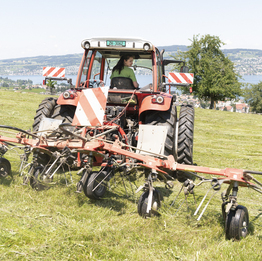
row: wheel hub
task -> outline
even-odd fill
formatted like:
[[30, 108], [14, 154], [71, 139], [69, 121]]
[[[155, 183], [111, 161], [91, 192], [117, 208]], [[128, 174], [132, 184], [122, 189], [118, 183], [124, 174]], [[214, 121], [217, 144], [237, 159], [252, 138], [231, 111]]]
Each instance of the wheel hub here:
[[5, 177], [8, 175], [8, 174], [5, 168], [4, 167], [0, 167], [0, 176]]
[[242, 236], [244, 237], [247, 232], [247, 222], [245, 221], [243, 221], [241, 232]]
[[156, 211], [158, 210], [158, 205], [157, 201], [154, 201], [152, 205], [152, 209]]

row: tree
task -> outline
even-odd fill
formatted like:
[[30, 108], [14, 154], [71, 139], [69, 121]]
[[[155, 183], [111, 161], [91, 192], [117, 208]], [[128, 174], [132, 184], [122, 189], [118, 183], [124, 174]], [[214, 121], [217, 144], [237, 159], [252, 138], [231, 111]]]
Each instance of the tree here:
[[236, 112], [236, 104], [235, 103], [231, 103], [231, 105], [233, 108], [233, 112]]
[[201, 108], [206, 109], [208, 107], [208, 103], [206, 101], [200, 100], [200, 104]]
[[182, 60], [186, 63], [189, 68], [189, 72], [194, 73], [194, 82], [192, 86], [193, 94], [195, 94], [201, 99], [210, 100], [210, 109], [214, 109], [216, 101], [227, 99], [225, 98], [233, 99], [241, 95], [241, 84], [239, 81], [240, 76], [234, 72], [234, 63], [227, 57], [226, 57], [220, 48], [224, 43], [216, 36], [207, 35], [203, 36], [199, 39], [199, 35], [193, 37], [192, 44], [188, 47], [188, 51], [184, 52], [179, 52], [174, 58]]
[[53, 94], [55, 89], [55, 85], [58, 83], [56, 81], [48, 80], [47, 84], [46, 84], [49, 88], [50, 89], [50, 93]]
[[261, 80], [258, 84], [254, 84], [248, 85], [245, 87], [243, 97], [244, 95], [245, 102], [247, 102], [250, 106], [252, 111], [258, 113], [262, 113], [262, 84]]

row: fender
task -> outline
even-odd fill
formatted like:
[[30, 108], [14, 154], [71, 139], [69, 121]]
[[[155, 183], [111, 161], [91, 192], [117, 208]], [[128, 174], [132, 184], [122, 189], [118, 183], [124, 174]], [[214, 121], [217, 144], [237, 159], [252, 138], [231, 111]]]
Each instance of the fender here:
[[[68, 105], [77, 106], [78, 103], [81, 95], [79, 95], [76, 91], [72, 90], [68, 90], [66, 91], [60, 95], [57, 101], [57, 104], [60, 105]], [[68, 94], [73, 96], [74, 97], [64, 98], [64, 94], [66, 93], [70, 93]]]
[[144, 111], [153, 110], [161, 111], [165, 111], [169, 110], [170, 107], [172, 102], [172, 96], [171, 96], [164, 94], [162, 95], [160, 95], [164, 98], [164, 102], [162, 104], [154, 103], [152, 102], [152, 98], [155, 96], [148, 96], [143, 99], [141, 103], [141, 105], [139, 111], [139, 117]]

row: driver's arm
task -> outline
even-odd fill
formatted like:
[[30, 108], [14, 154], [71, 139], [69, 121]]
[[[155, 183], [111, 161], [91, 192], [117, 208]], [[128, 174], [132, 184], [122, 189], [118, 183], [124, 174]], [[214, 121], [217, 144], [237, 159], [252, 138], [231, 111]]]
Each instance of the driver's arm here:
[[139, 85], [137, 81], [133, 81], [133, 84], [136, 89], [137, 87], [138, 89]]
[[130, 77], [132, 81], [135, 88], [138, 88], [139, 86], [139, 85], [136, 78], [134, 73], [132, 69], [130, 69], [131, 75], [130, 73]]

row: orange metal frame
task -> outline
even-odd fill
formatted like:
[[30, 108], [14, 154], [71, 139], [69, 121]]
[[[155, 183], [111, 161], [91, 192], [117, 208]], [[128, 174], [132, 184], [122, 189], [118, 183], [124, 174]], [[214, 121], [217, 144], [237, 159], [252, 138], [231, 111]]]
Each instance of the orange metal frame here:
[[30, 139], [26, 138], [24, 134], [18, 133], [15, 138], [6, 137], [0, 135], [0, 144], [3, 144], [3, 142], [7, 142], [16, 143], [24, 145], [28, 145], [36, 149], [38, 149], [48, 154], [50, 154], [49, 148], [54, 147], [61, 150], [66, 147], [70, 149], [74, 149], [81, 153], [87, 154], [91, 154], [94, 156], [103, 156], [106, 151], [111, 155], [116, 154], [125, 156], [140, 161], [139, 165], [143, 166], [150, 169], [153, 169], [167, 175], [167, 170], [177, 171], [175, 170], [195, 172], [214, 175], [218, 175], [222, 178], [226, 178], [232, 181], [238, 181], [240, 186], [244, 186], [255, 185], [247, 181], [244, 177], [244, 170], [240, 169], [230, 168], [221, 169], [181, 164], [176, 163], [172, 155], [168, 156], [167, 159], [161, 159], [154, 157], [140, 154], [124, 149], [125, 144], [120, 143], [118, 139], [112, 144], [107, 142], [101, 138], [102, 139], [97, 138], [96, 140], [92, 141], [85, 141], [80, 139], [68, 140], [63, 140], [51, 141], [44, 138], [40, 136], [39, 140], [35, 139]]

